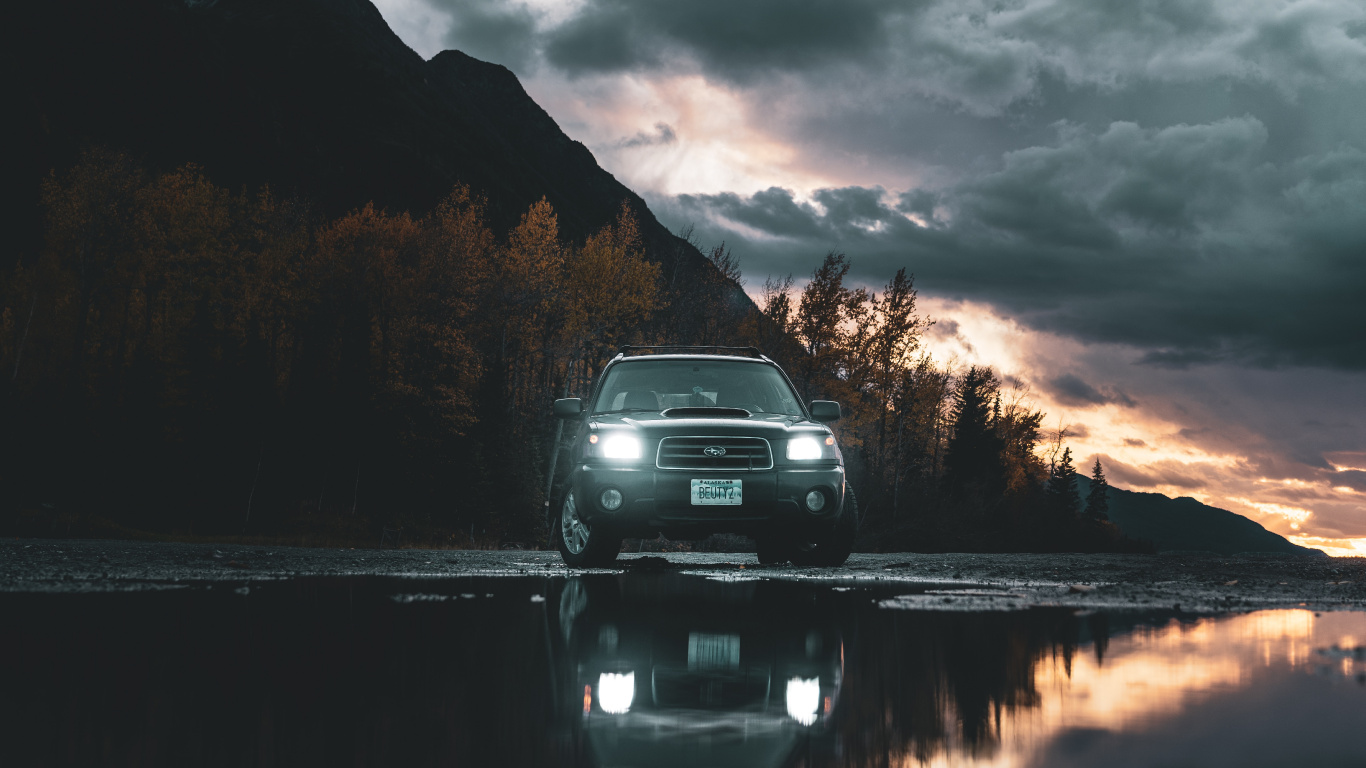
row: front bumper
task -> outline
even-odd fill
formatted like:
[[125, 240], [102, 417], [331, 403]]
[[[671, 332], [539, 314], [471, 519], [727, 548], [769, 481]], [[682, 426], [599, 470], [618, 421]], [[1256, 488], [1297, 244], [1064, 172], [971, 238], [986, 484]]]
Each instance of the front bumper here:
[[[843, 508], [845, 475], [843, 466], [830, 464], [811, 467], [778, 466], [770, 470], [728, 472], [709, 470], [667, 470], [649, 467], [590, 464], [579, 465], [570, 477], [580, 515], [591, 524], [628, 538], [661, 534], [674, 538], [702, 538], [713, 533], [736, 533], [750, 535], [775, 531], [794, 534], [831, 529], [838, 520]], [[693, 505], [691, 498], [692, 479], [735, 479], [743, 482], [743, 503], [738, 505]], [[602, 492], [612, 487], [622, 492], [623, 506], [611, 512], [601, 504]], [[819, 489], [826, 495], [827, 503], [819, 512], [811, 512], [803, 503], [808, 491]]]

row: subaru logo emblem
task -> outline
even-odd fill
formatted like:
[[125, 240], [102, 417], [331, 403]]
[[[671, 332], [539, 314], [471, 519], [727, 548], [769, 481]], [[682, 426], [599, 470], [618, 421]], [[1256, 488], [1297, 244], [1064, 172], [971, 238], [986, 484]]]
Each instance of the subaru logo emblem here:
[[717, 446], [708, 446], [703, 451], [704, 454], [710, 457], [717, 458], [725, 455], [726, 451], [723, 447]]

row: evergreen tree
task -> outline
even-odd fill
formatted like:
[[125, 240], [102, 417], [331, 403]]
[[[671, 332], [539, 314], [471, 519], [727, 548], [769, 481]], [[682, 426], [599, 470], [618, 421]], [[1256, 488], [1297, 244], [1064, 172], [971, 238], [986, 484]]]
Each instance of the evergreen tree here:
[[1003, 443], [995, 428], [998, 403], [999, 384], [992, 369], [988, 367], [972, 366], [958, 384], [951, 410], [953, 429], [946, 450], [944, 482], [949, 488], [957, 490], [974, 486], [989, 494], [998, 493], [1003, 483], [1001, 460]]
[[1061, 515], [1068, 518], [1076, 516], [1078, 512], [1079, 500], [1077, 489], [1077, 473], [1071, 459], [1070, 448], [1065, 448], [1060, 460], [1053, 467], [1047, 487], [1047, 493], [1052, 502], [1053, 508]]
[[1102, 468], [1101, 462], [1097, 456], [1094, 462], [1091, 479], [1090, 488], [1085, 505], [1085, 516], [1101, 521], [1108, 521], [1108, 503], [1107, 492], [1109, 487]]

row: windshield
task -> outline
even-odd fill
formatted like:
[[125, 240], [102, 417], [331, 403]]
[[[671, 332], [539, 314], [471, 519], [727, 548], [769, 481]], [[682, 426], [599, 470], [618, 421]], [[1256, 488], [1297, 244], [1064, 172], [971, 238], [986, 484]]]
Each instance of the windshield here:
[[715, 406], [741, 408], [754, 413], [769, 413], [797, 416], [804, 415], [798, 399], [783, 375], [769, 364], [718, 360], [640, 360], [616, 364], [609, 370], [594, 406], [594, 414], [635, 411], [658, 411], [678, 407]]

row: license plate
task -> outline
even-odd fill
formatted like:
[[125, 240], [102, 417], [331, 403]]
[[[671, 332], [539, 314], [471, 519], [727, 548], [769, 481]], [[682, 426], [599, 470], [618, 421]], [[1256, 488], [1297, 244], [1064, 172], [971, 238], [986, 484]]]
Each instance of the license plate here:
[[691, 505], [742, 505], [742, 481], [738, 479], [691, 479]]
[[688, 644], [688, 668], [690, 672], [721, 671], [733, 671], [739, 669], [740, 651], [740, 637], [736, 635], [722, 635], [699, 633], [689, 633]]

